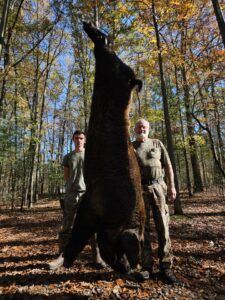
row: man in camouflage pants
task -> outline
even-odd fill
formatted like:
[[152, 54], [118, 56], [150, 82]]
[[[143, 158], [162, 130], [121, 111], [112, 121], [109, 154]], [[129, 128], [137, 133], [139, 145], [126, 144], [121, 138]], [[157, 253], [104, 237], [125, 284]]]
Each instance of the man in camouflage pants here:
[[[84, 170], [85, 136], [84, 132], [78, 130], [74, 132], [72, 139], [74, 143], [75, 148], [76, 149], [64, 156], [63, 160], [65, 185], [66, 191], [65, 197], [61, 201], [61, 207], [63, 211], [63, 220], [62, 229], [59, 234], [59, 252], [61, 253], [57, 259], [48, 264], [49, 269], [54, 270], [62, 266], [64, 261], [62, 254], [71, 237], [72, 229], [76, 215], [78, 205], [82, 199], [82, 195], [85, 193], [86, 187], [84, 180]], [[91, 241], [92, 251], [94, 262], [99, 266], [105, 266], [105, 262], [101, 259], [98, 247], [97, 248], [96, 237], [93, 237]]]
[[170, 200], [175, 200], [176, 196], [176, 191], [174, 183], [174, 178], [172, 166], [167, 152], [162, 142], [156, 139], [148, 138], [150, 127], [149, 122], [143, 119], [139, 119], [135, 125], [136, 141], [133, 142], [140, 168], [146, 214], [145, 235], [143, 254], [143, 269], [147, 270], [151, 273], [153, 270], [153, 264], [152, 249], [150, 239], [150, 211], [152, 211], [154, 221], [158, 236], [158, 252], [160, 272], [161, 279], [168, 284], [173, 284], [178, 282], [171, 269], [172, 265], [172, 256], [171, 243], [169, 233], [169, 211], [166, 202], [167, 186], [163, 179], [164, 175], [164, 170], [168, 183], [168, 196]]

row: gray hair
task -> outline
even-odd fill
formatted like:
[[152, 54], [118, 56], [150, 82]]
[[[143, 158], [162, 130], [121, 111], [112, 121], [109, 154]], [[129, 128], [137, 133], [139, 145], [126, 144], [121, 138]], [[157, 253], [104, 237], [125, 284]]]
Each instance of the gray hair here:
[[142, 123], [146, 123], [148, 126], [150, 130], [150, 124], [146, 119], [142, 118], [141, 118], [139, 119], [138, 119], [135, 125], [135, 129], [137, 125], [137, 124]]

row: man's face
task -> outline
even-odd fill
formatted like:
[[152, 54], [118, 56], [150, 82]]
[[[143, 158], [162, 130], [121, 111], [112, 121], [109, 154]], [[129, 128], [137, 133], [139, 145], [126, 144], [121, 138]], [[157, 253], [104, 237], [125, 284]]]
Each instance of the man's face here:
[[85, 139], [85, 138], [84, 134], [78, 134], [80, 135], [75, 135], [73, 139], [75, 145], [75, 149], [80, 151], [84, 149]]
[[144, 141], [148, 138], [149, 132], [149, 124], [146, 122], [138, 122], [135, 127], [135, 131], [136, 135], [138, 141]]

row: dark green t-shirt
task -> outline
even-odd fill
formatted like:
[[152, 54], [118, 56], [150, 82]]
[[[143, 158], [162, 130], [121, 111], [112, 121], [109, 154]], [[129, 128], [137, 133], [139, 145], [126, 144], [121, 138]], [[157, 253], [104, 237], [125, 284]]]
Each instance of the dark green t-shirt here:
[[133, 143], [134, 148], [135, 148], [138, 161], [140, 168], [142, 181], [156, 180], [157, 179], [161, 177], [164, 177], [164, 169], [165, 165], [170, 164], [171, 164], [169, 156], [163, 144], [160, 140], [154, 139], [150, 139], [150, 138], [143, 142], [135, 141]]
[[79, 192], [87, 190], [85, 185], [84, 178], [84, 151], [82, 152], [77, 152], [73, 151], [64, 156], [63, 161], [63, 166], [69, 168], [69, 179], [66, 183], [66, 192]]

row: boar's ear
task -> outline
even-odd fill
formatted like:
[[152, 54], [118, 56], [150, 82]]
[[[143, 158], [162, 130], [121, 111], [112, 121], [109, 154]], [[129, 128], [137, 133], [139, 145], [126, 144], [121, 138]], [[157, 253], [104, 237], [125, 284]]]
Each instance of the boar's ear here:
[[136, 85], [138, 88], [138, 92], [140, 92], [142, 88], [142, 81], [138, 79], [133, 78], [130, 82], [132, 90]]

